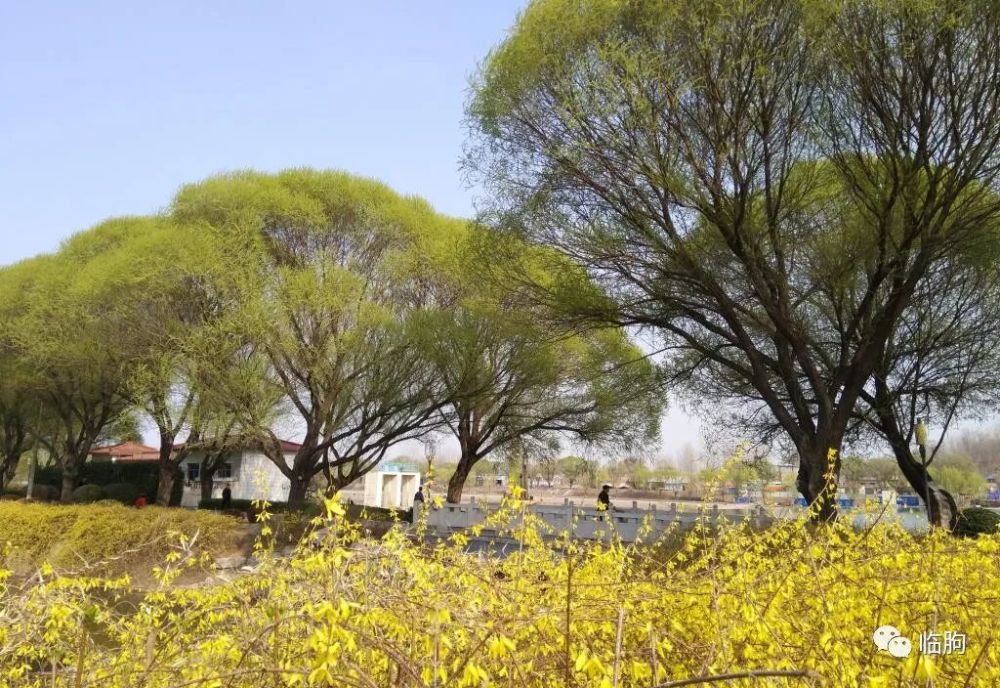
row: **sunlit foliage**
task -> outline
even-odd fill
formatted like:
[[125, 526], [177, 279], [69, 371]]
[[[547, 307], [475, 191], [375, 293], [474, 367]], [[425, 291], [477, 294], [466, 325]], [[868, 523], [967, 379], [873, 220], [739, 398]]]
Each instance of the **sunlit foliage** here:
[[[666, 686], [691, 677], [778, 671], [769, 686], [916, 686], [933, 676], [935, 686], [988, 686], [1000, 679], [1000, 647], [992, 642], [999, 539], [956, 539], [940, 533], [919, 539], [885, 525], [866, 532], [794, 522], [759, 533], [732, 526], [714, 534], [705, 527], [657, 546], [577, 543], [543, 539], [539, 526], [517, 516], [523, 505], [515, 497], [494, 524], [522, 546], [505, 558], [464, 553], [472, 533], [435, 546], [417, 546], [398, 528], [380, 541], [360, 539], [335, 501], [327, 502], [327, 530], [286, 560], [261, 550], [261, 570], [233, 581], [188, 590], [171, 584], [173, 577], [199, 560], [179, 550], [160, 576], [161, 584], [135, 601], [127, 579], [82, 578], [42, 571], [40, 584], [0, 586], [0, 680], [13, 687], [34, 686]], [[969, 638], [965, 654], [925, 657], [916, 650], [920, 632], [960, 630]], [[909, 661], [875, 650], [871, 633], [881, 624], [893, 624], [914, 643]], [[761, 685], [761, 679], [737, 678], [726, 685]]]

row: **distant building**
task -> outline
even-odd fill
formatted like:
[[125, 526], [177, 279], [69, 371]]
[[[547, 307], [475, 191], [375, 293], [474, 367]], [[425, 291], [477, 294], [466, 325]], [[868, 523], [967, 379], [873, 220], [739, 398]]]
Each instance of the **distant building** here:
[[672, 496], [682, 496], [688, 489], [689, 482], [687, 478], [681, 477], [674, 477], [670, 478], [649, 480], [649, 489], [657, 490], [668, 493]]
[[366, 474], [364, 480], [364, 504], [368, 506], [375, 506], [394, 509], [409, 509], [413, 504], [413, 498], [421, 484], [421, 475], [416, 468], [408, 464], [392, 463], [387, 463]]
[[508, 476], [505, 474], [501, 474], [485, 475], [480, 473], [475, 475], [474, 484], [477, 487], [492, 487], [505, 488], [508, 484]]
[[[225, 453], [213, 476], [212, 498], [221, 498], [223, 489], [230, 486], [232, 499], [247, 500], [266, 500], [272, 502], [287, 502], [291, 482], [272, 461], [261, 450], [259, 442], [249, 440]], [[196, 507], [201, 499], [201, 474], [207, 451], [199, 449], [191, 452], [180, 464], [184, 484], [181, 506]], [[281, 441], [281, 448], [286, 462], [290, 465], [301, 445], [288, 441]]]
[[998, 485], [997, 478], [995, 475], [991, 475], [986, 478], [987, 484], [987, 499], [993, 501], [1000, 500], [1000, 485]]
[[799, 494], [782, 483], [776, 483], [772, 482], [765, 486], [761, 498], [764, 503], [778, 505], [791, 505]]
[[133, 485], [140, 491], [153, 491], [159, 480], [159, 449], [135, 442], [124, 442], [115, 444], [95, 447], [90, 450], [87, 472], [81, 477], [82, 482], [93, 482], [103, 485], [114, 483], [127, 483]]

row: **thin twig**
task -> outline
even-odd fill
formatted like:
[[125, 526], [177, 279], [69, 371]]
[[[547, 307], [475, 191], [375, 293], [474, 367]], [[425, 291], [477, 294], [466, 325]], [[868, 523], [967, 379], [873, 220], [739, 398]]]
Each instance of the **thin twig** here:
[[613, 684], [614, 688], [618, 688], [620, 673], [620, 664], [622, 645], [623, 628], [625, 612], [624, 607], [619, 609], [616, 635], [616, 639], [613, 674]]
[[967, 688], [971, 685], [971, 681], [975, 673], [980, 661], [985, 654], [992, 642], [992, 639], [988, 639], [976, 657], [965, 681], [962, 687]]
[[752, 670], [745, 672], [740, 672], [688, 678], [658, 684], [653, 688], [674, 688], [683, 686], [751, 678], [777, 677], [807, 678], [816, 676], [811, 672], [807, 670]]

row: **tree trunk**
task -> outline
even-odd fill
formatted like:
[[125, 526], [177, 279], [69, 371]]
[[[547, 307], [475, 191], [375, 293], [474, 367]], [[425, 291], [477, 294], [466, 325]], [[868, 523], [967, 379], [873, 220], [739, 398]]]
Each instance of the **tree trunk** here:
[[16, 461], [11, 461], [6, 463], [0, 464], [0, 494], [6, 488], [15, 475], [18, 464]]
[[175, 480], [175, 467], [169, 462], [166, 464], [160, 462], [159, 469], [159, 479], [155, 503], [160, 506], [169, 506]]
[[307, 478], [294, 474], [290, 479], [290, 485], [287, 504], [290, 510], [301, 510], [304, 506], [305, 501], [308, 491], [310, 480], [307, 476]]
[[67, 457], [64, 461], [62, 467], [62, 484], [60, 498], [61, 503], [71, 503], [72, 497], [74, 491], [78, 485], [79, 475], [79, 467], [75, 457]]
[[957, 525], [959, 510], [953, 496], [946, 490], [936, 485], [923, 464], [915, 458], [905, 440], [900, 437], [891, 443], [898, 466], [909, 484], [924, 503], [930, 525], [947, 529], [952, 532]]
[[[924, 503], [931, 527], [941, 527], [953, 531], [957, 525], [959, 513], [955, 500], [949, 492], [934, 484], [926, 468], [926, 461], [917, 461], [893, 411], [893, 407], [887, 390], [884, 385], [877, 388], [874, 407], [879, 419], [882, 432], [889, 441], [898, 465], [906, 480]], [[926, 456], [924, 448], [921, 455]]]
[[206, 470], [206, 466], [203, 461], [201, 468], [199, 477], [200, 481], [201, 495], [201, 500], [210, 500], [212, 497], [214, 486], [214, 471]]
[[[839, 443], [816, 442], [807, 447], [800, 447], [799, 468], [796, 482], [797, 488], [813, 511], [813, 520], [819, 522], [834, 522], [837, 517], [837, 482], [839, 475]], [[834, 457], [832, 466], [829, 457], [831, 449], [837, 452]]]
[[172, 459], [174, 440], [173, 434], [160, 429], [160, 444], [158, 461], [159, 479], [155, 503], [160, 506], [169, 506], [172, 489], [174, 484], [176, 464]]
[[477, 459], [474, 454], [463, 452], [455, 471], [449, 480], [447, 489], [446, 502], [457, 504], [461, 502], [462, 495], [465, 484]]
[[346, 474], [340, 475], [339, 470], [336, 476], [331, 475], [324, 493], [327, 498], [331, 498], [341, 491], [355, 482], [368, 471], [361, 473], [352, 470]]

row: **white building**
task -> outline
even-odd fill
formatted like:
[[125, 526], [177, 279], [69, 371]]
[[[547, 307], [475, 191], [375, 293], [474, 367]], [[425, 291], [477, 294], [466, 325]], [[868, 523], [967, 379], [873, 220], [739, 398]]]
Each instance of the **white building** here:
[[[242, 448], [233, 449], [225, 454], [213, 477], [213, 498], [221, 499], [223, 489], [228, 486], [231, 490], [231, 499], [248, 500], [263, 499], [272, 502], [287, 502], [291, 482], [264, 453], [257, 445], [249, 444]], [[185, 458], [180, 465], [184, 482], [181, 506], [197, 507], [201, 497], [201, 472], [205, 454], [204, 450], [196, 450]], [[291, 465], [294, 455], [301, 445], [292, 442], [281, 441], [282, 449], [286, 462]]]
[[412, 467], [400, 464], [389, 463], [381, 465], [376, 469], [366, 474], [364, 480], [364, 504], [368, 506], [375, 506], [396, 509], [409, 509], [413, 504], [413, 497], [421, 484], [420, 473]]

